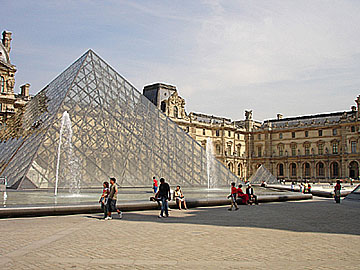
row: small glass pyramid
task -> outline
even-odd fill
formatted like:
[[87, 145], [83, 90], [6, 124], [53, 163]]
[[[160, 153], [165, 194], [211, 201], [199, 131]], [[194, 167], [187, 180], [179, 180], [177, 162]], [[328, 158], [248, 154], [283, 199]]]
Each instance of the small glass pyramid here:
[[261, 165], [253, 175], [249, 178], [249, 182], [253, 184], [261, 184], [262, 182], [263, 181], [267, 183], [268, 184], [276, 184], [279, 182], [276, 177], [272, 174], [271, 173], [265, 166]]

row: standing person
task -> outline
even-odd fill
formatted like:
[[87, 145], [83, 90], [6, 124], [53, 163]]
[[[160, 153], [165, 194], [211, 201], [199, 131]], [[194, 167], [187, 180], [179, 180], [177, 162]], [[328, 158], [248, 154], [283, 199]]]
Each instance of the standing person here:
[[230, 196], [231, 200], [231, 207], [227, 210], [232, 211], [232, 209], [234, 206], [236, 211], [237, 210], [239, 209], [236, 201], [237, 192], [237, 188], [235, 186], [235, 182], [232, 182], [231, 185], [231, 194], [227, 197], [229, 198]]
[[153, 180], [153, 186], [154, 194], [156, 194], [158, 190], [158, 182], [155, 177], [154, 175]]
[[308, 184], [306, 180], [303, 188], [303, 192], [304, 194], [307, 193], [308, 189]]
[[250, 204], [252, 204], [255, 200], [255, 204], [258, 205], [258, 199], [256, 195], [254, 194], [254, 190], [251, 185], [250, 182], [248, 186], [246, 189], [246, 193], [248, 196]]
[[109, 190], [109, 183], [105, 181], [103, 184], [103, 191], [99, 201], [100, 204], [101, 202], [101, 209], [103, 210], [104, 214], [104, 220], [107, 216], [107, 212], [108, 212], [107, 206], [107, 202], [110, 191]]
[[110, 184], [111, 184], [110, 188], [110, 192], [108, 197], [108, 201], [107, 205], [108, 209], [108, 217], [104, 218], [107, 220], [111, 220], [112, 219], [111, 214], [111, 212], [115, 212], [115, 210], [118, 214], [120, 219], [122, 218], [122, 213], [116, 206], [117, 199], [118, 189], [116, 185], [116, 179], [114, 178], [110, 178]]
[[160, 180], [160, 184], [159, 189], [156, 195], [156, 198], [160, 199], [162, 203], [161, 204], [161, 211], [159, 217], [160, 218], [164, 217], [164, 211], [167, 218], [169, 216], [168, 211], [168, 200], [172, 200], [171, 199], [170, 187], [168, 183], [166, 183], [164, 178], [161, 178]]
[[337, 180], [337, 183], [334, 188], [334, 196], [336, 203], [340, 203], [341, 189], [341, 187], [340, 180]]
[[294, 182], [292, 182], [291, 185], [291, 191], [294, 192]]
[[182, 206], [182, 202], [184, 205], [184, 209], [187, 210], [187, 208], [185, 198], [181, 189], [179, 185], [178, 185], [174, 191], [173, 195], [173, 199], [175, 200], [178, 206], [179, 210], [183, 209], [181, 208]]

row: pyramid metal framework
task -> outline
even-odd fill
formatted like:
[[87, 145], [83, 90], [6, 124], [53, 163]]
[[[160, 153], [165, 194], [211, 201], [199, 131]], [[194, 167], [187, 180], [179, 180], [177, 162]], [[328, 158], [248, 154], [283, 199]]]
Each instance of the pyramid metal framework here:
[[[29, 188], [54, 188], [61, 119], [62, 115], [66, 110], [71, 117], [73, 133], [72, 140], [74, 154], [79, 162], [78, 167], [82, 188], [98, 187], [110, 177], [116, 177], [120, 186], [151, 186], [152, 176], [163, 177], [171, 184], [177, 184], [187, 186], [207, 186], [206, 150], [166, 116], [133, 86], [91, 50], [89, 50], [42, 90], [28, 103], [24, 112], [19, 112], [14, 118], [11, 126], [3, 127], [0, 131], [0, 176], [7, 177], [8, 187], [24, 189]], [[226, 168], [223, 164], [216, 160], [213, 168], [219, 187], [239, 179]], [[59, 177], [59, 187], [69, 187], [68, 181]], [[67, 169], [63, 163], [62, 172]], [[60, 153], [62, 161], [64, 153]]]
[[253, 175], [249, 178], [249, 182], [253, 184], [259, 184], [263, 181], [264, 181], [268, 184], [274, 184], [278, 183], [278, 182], [277, 178], [273, 175], [271, 173], [265, 166], [261, 165]]

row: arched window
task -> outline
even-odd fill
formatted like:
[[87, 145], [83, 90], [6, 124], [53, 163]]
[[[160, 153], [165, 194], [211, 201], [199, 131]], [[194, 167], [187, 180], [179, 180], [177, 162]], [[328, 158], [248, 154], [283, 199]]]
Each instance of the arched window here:
[[332, 178], [336, 178], [339, 177], [339, 164], [337, 162], [333, 162], [330, 167], [331, 169], [331, 176]]
[[228, 163], [228, 167], [231, 172], [233, 172], [233, 165], [230, 161], [230, 163]]
[[179, 114], [178, 109], [175, 105], [174, 110], [174, 116], [175, 118], [179, 118]]
[[310, 177], [311, 172], [310, 165], [307, 161], [306, 164], [305, 162], [303, 166], [304, 172], [304, 176], [306, 177]]
[[290, 168], [291, 176], [296, 177], [297, 173], [296, 172], [296, 164], [295, 163], [291, 163], [290, 166]]
[[355, 179], [359, 178], [359, 166], [357, 162], [356, 161], [352, 161], [349, 165], [349, 177]]
[[324, 163], [323, 162], [319, 162], [317, 165], [317, 173], [318, 177], [324, 177], [325, 175]]
[[4, 77], [0, 76], [0, 91], [1, 93], [5, 92], [5, 82]]
[[237, 167], [237, 175], [240, 177], [242, 177], [242, 166], [240, 162]]
[[284, 166], [281, 162], [278, 166], [278, 176], [284, 176]]
[[241, 144], [238, 144], [237, 147], [237, 156], [241, 156]]
[[161, 103], [161, 111], [165, 113], [166, 111], [166, 103], [167, 102], [163, 101]]
[[221, 148], [220, 144], [216, 144], [216, 153], [217, 155], [221, 155]]

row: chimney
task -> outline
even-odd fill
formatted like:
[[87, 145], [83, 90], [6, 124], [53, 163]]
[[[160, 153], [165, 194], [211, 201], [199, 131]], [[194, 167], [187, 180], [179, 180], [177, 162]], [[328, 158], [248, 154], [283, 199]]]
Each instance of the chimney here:
[[25, 97], [29, 97], [29, 91], [30, 85], [31, 84], [27, 83], [25, 84], [21, 86], [20, 85], [21, 92], [21, 96]]
[[2, 34], [3, 38], [2, 39], [2, 43], [8, 52], [9, 53], [10, 53], [11, 47], [11, 43], [12, 37], [11, 39], [12, 33], [10, 32], [5, 30]]
[[280, 113], [278, 113], [277, 116], [277, 120], [279, 120], [283, 119], [283, 115]]

